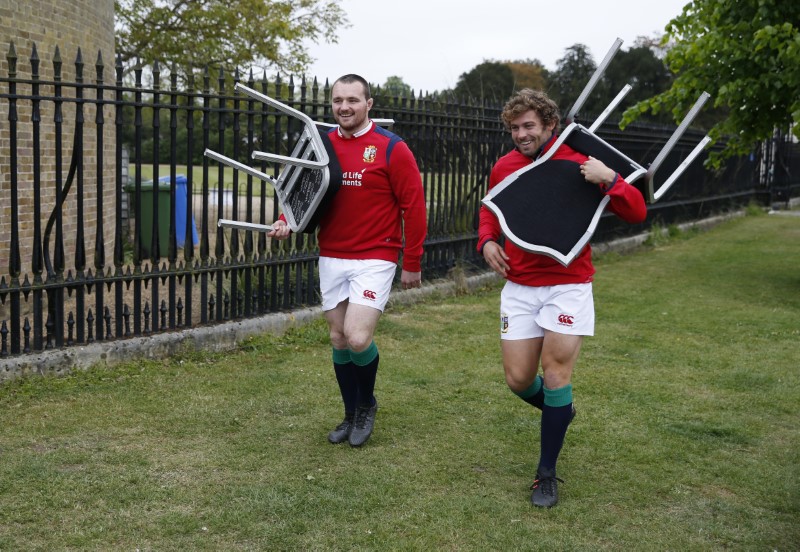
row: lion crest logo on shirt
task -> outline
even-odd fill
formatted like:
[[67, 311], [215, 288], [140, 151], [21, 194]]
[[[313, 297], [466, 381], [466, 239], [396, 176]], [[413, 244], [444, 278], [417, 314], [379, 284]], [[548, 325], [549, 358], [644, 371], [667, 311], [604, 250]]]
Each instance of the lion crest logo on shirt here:
[[373, 163], [375, 160], [377, 151], [377, 147], [373, 145], [370, 145], [365, 148], [363, 155], [363, 161], [369, 163]]

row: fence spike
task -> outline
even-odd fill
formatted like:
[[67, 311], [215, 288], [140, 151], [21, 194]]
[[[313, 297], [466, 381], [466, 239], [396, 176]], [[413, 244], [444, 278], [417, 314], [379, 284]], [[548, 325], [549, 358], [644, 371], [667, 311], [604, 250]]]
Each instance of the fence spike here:
[[15, 48], [13, 41], [9, 44], [9, 50], [6, 57], [9, 67], [8, 72], [10, 78], [16, 78], [16, 70], [17, 56]]

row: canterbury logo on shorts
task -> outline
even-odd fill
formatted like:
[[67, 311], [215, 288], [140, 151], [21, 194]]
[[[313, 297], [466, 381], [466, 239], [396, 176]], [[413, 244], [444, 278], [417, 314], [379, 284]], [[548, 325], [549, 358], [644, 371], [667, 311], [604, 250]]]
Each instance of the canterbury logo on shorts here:
[[574, 323], [574, 317], [571, 315], [569, 315], [562, 313], [558, 315], [557, 321], [558, 325], [572, 327]]
[[373, 301], [377, 299], [377, 296], [375, 292], [370, 290], [364, 290], [363, 295], [364, 298]]

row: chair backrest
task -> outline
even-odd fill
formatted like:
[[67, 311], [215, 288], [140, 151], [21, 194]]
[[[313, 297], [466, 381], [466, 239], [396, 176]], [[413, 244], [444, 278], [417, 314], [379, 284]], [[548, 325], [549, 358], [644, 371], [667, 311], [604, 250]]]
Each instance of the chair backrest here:
[[547, 255], [566, 266], [578, 255], [588, 242], [609, 199], [595, 186], [587, 185], [576, 163], [566, 160], [549, 160], [532, 164], [524, 171], [518, 171], [496, 186], [482, 201], [497, 217], [504, 234], [517, 246], [530, 252]]

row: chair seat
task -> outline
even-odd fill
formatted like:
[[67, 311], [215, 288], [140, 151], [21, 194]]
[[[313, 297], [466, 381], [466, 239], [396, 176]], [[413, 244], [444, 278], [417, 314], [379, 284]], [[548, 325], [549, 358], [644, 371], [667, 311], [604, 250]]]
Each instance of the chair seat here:
[[609, 200], [597, 186], [587, 183], [575, 162], [550, 158], [564, 142], [578, 152], [595, 157], [620, 174], [630, 183], [646, 173], [644, 168], [577, 123], [572, 123], [564, 131], [555, 143], [542, 158], [508, 176], [490, 191], [482, 201], [497, 217], [506, 236], [512, 243], [529, 252], [546, 255], [567, 266], [577, 257], [589, 241]]

